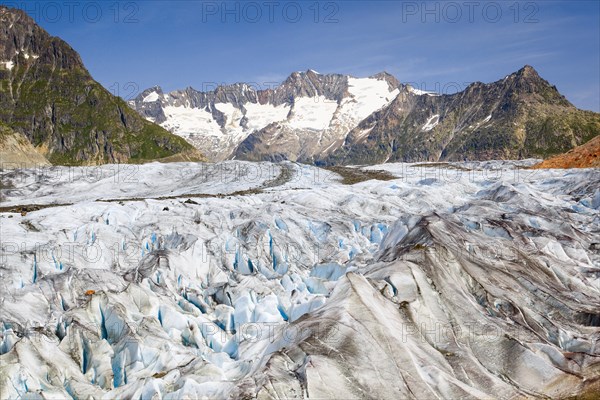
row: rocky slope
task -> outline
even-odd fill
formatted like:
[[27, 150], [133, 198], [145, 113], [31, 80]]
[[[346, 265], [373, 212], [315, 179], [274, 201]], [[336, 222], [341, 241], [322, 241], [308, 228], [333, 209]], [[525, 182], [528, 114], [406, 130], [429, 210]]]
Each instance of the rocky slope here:
[[39, 166], [45, 166], [50, 165], [47, 159], [34, 148], [26, 137], [21, 134], [14, 131], [8, 127], [0, 123], [0, 169], [17, 168], [29, 168]]
[[564, 154], [558, 155], [548, 159], [533, 167], [538, 169], [551, 168], [600, 168], [600, 136], [598, 136], [582, 145], [575, 148]]
[[540, 77], [532, 67], [527, 66], [495, 83], [473, 83], [463, 91], [452, 95], [416, 95], [405, 90], [388, 106], [367, 118], [349, 134], [342, 146], [332, 154], [320, 158], [319, 162], [327, 164], [369, 164], [390, 161], [412, 161], [467, 160], [541, 158], [566, 151], [600, 134], [600, 114], [577, 109], [560, 94], [556, 88]]
[[257, 91], [245, 84], [223, 86], [206, 93], [188, 89], [165, 94], [158, 88], [149, 89], [131, 103], [143, 116], [184, 137], [215, 160], [231, 158], [249, 160], [294, 160], [322, 165], [343, 164], [371, 164], [389, 161], [418, 161], [541, 158], [566, 151], [600, 134], [600, 114], [577, 109], [531, 67], [526, 67], [494, 83], [474, 83], [461, 92], [450, 95], [426, 93], [403, 84], [389, 74], [382, 73], [365, 80], [341, 75], [322, 75], [312, 71], [293, 74], [274, 90]]
[[0, 120], [25, 137], [54, 164], [91, 164], [109, 162], [137, 162], [171, 156], [183, 152], [198, 154], [188, 143], [158, 126], [146, 121], [128, 107], [124, 101], [114, 96], [93, 80], [76, 51], [59, 38], [51, 36], [22, 11], [0, 6]]

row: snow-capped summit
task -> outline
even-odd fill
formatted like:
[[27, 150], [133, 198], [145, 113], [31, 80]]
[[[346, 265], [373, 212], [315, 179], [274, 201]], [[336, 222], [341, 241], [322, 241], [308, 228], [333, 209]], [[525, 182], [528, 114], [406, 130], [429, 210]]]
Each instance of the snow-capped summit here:
[[[258, 88], [245, 84], [224, 85], [202, 92], [190, 88], [165, 94], [154, 88], [145, 91], [130, 104], [146, 118], [185, 138], [213, 160], [235, 159], [273, 161], [288, 160], [318, 164], [370, 164], [397, 161], [475, 160], [542, 157], [548, 154], [567, 151], [596, 135], [600, 124], [600, 114], [578, 110], [559, 93], [555, 86], [542, 79], [533, 67], [527, 65], [503, 79], [492, 83], [476, 82], [453, 94], [439, 94], [401, 83], [386, 71], [364, 78], [335, 74], [322, 74], [310, 69], [293, 73], [276, 88]], [[548, 140], [548, 136], [561, 138]]]
[[[190, 88], [164, 94], [159, 86], [148, 89], [128, 103], [147, 119], [185, 138], [214, 160], [221, 160], [237, 156], [248, 159], [268, 158], [260, 144], [268, 145], [268, 152], [275, 154], [273, 158], [298, 159], [308, 159], [335, 149], [342, 144], [347, 133], [358, 125], [361, 120], [393, 100], [398, 93], [399, 82], [390, 74], [382, 73], [366, 78], [359, 78], [338, 74], [321, 74], [309, 68], [306, 72], [294, 72], [276, 88], [257, 88], [245, 83], [218, 86], [210, 91], [200, 91]], [[273, 138], [273, 132], [285, 131]]]

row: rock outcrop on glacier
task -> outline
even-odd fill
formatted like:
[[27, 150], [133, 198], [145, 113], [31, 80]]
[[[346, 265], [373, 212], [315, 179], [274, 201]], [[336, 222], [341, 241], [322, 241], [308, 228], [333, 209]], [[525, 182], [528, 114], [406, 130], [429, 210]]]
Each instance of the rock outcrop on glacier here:
[[371, 180], [345, 186], [333, 172], [296, 163], [249, 163], [233, 161], [220, 164], [148, 164], [124, 171], [115, 166], [2, 171], [0, 298], [0, 398], [42, 397], [47, 398], [194, 398], [198, 397], [265, 398], [557, 398], [598, 391], [600, 346], [600, 171], [523, 170], [525, 163], [387, 164], [367, 168], [387, 171], [396, 177], [390, 181]]

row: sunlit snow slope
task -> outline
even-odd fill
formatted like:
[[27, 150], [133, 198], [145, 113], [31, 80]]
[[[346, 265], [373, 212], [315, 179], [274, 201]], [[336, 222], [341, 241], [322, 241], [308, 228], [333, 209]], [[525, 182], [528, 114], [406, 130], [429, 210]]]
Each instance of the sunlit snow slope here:
[[356, 78], [344, 75], [323, 75], [311, 70], [304, 72], [295, 72], [276, 88], [263, 88], [259, 85], [238, 84], [219, 86], [211, 91], [197, 91], [191, 88], [163, 94], [161, 87], [147, 89], [129, 103], [147, 119], [182, 137], [209, 156], [211, 160], [222, 160], [231, 158], [259, 160], [282, 159], [300, 160], [327, 154], [342, 145], [346, 135], [368, 116], [390, 103], [399, 93], [399, 83], [390, 74], [382, 73], [366, 78]]
[[600, 390], [600, 170], [524, 170], [511, 163], [429, 164], [387, 164], [368, 168], [389, 171], [396, 179], [343, 185], [335, 173], [299, 164], [243, 163], [234, 161], [220, 164], [148, 164], [124, 171], [115, 166], [71, 169], [64, 167], [2, 172], [0, 304], [0, 398], [155, 398], [172, 399], [209, 397], [230, 398], [557, 398]]

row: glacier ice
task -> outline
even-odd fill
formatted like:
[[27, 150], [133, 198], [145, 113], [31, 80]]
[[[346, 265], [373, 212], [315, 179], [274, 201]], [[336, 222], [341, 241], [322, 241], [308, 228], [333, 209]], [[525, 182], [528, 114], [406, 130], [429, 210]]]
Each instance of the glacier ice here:
[[[396, 178], [391, 183], [374, 180], [344, 186], [336, 174], [319, 168], [287, 162], [278, 164], [229, 161], [217, 164], [149, 164], [137, 166], [124, 182], [115, 177], [116, 166], [1, 171], [2, 189], [0, 285], [0, 398], [88, 398], [333, 398], [469, 398], [562, 397], [597, 390], [600, 329], [600, 171], [522, 170], [523, 162], [489, 162], [440, 165], [388, 164], [365, 168], [390, 171]], [[271, 185], [285, 169], [293, 174]], [[14, 212], [27, 205], [27, 213]]]

